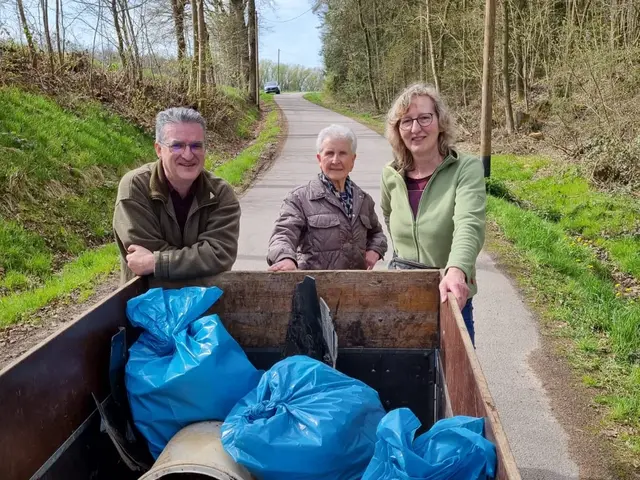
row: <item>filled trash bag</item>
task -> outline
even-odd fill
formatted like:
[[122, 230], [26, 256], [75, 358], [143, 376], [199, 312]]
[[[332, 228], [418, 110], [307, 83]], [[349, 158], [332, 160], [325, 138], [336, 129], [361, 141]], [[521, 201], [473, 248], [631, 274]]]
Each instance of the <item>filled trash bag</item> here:
[[156, 287], [128, 301], [126, 312], [132, 325], [144, 329], [137, 341], [131, 346], [125, 370], [125, 382], [134, 424], [147, 441], [151, 455], [156, 459], [168, 442], [180, 429], [194, 422], [209, 420], [223, 420], [235, 404], [258, 384], [262, 372], [256, 370], [238, 344], [225, 329], [218, 315], [201, 316], [221, 297], [223, 291], [218, 288], [186, 287], [181, 289], [164, 290]]
[[222, 446], [238, 464], [243, 464], [258, 480], [360, 480], [374, 452], [376, 427], [385, 414], [377, 392], [358, 380], [350, 378], [320, 361], [304, 356], [296, 355], [280, 361], [264, 374], [258, 386], [236, 405], [221, 427]]
[[484, 419], [465, 416], [458, 416], [441, 420], [435, 423], [431, 429], [414, 440], [415, 433], [421, 424], [415, 415], [407, 407], [390, 411], [378, 425], [375, 453], [364, 475], [361, 480], [445, 480], [449, 479], [464, 480], [481, 480], [490, 479], [495, 476], [496, 460], [495, 446], [483, 436]]

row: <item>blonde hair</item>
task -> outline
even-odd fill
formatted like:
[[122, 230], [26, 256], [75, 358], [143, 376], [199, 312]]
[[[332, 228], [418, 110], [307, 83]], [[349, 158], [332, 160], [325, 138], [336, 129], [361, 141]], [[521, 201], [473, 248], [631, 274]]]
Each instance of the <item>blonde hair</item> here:
[[438, 147], [441, 154], [445, 157], [453, 145], [455, 137], [455, 124], [442, 97], [433, 86], [421, 83], [415, 83], [406, 88], [395, 100], [387, 115], [385, 134], [392, 147], [394, 156], [394, 166], [400, 171], [412, 170], [414, 162], [413, 156], [402, 140], [399, 130], [399, 121], [407, 112], [414, 97], [425, 96], [430, 97], [434, 103], [435, 113], [439, 123], [440, 131], [438, 141]]

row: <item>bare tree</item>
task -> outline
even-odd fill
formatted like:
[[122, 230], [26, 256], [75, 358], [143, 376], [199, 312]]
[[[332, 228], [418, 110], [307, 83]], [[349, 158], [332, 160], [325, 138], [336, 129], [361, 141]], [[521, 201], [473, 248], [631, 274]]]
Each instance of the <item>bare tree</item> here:
[[509, 48], [510, 23], [509, 20], [509, 9], [508, 0], [502, 0], [503, 29], [502, 54], [502, 70], [504, 97], [504, 102], [507, 132], [511, 135], [514, 131], [514, 125], [513, 112], [511, 100], [511, 89], [510, 85], [511, 81], [509, 62], [510, 53]]
[[256, 103], [258, 98], [257, 87], [257, 73], [256, 30], [256, 9], [255, 0], [248, 0], [248, 19], [249, 39], [250, 57], [249, 61], [250, 65], [249, 90], [250, 98], [252, 102]]
[[41, 5], [43, 23], [44, 33], [48, 54], [51, 72], [55, 71], [54, 70], [54, 53], [50, 33], [48, 19], [48, 0], [40, 0], [40, 7]]
[[22, 0], [17, 0], [17, 5], [21, 23], [23, 31], [27, 40], [27, 42], [33, 65], [36, 65], [37, 61], [37, 54], [32, 35], [28, 25]]
[[186, 51], [185, 30], [184, 19], [186, 0], [171, 0], [172, 11], [177, 47], [177, 59], [179, 66], [180, 83], [183, 88], [186, 84], [186, 65], [185, 61]]

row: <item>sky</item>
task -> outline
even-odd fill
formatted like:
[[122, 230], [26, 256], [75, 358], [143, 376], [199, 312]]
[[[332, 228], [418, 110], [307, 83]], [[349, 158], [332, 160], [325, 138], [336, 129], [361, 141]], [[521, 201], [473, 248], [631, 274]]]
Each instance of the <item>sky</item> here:
[[259, 7], [260, 22], [258, 54], [261, 59], [278, 60], [278, 49], [280, 49], [280, 63], [285, 64], [296, 64], [308, 67], [323, 67], [322, 58], [320, 54], [321, 44], [319, 27], [320, 23], [319, 19], [311, 10], [312, 0], [274, 0], [274, 8]]
[[[323, 62], [320, 53], [321, 45], [319, 28], [320, 24], [319, 18], [311, 11], [313, 0], [272, 0], [262, 1], [258, 0], [259, 30], [259, 58], [277, 61], [280, 48], [280, 63], [302, 65], [306, 67], [323, 67]], [[0, 0], [0, 38], [8, 37], [23, 38], [19, 29], [17, 13], [14, 0]], [[67, 17], [65, 24], [72, 20], [74, 40], [80, 39], [85, 45], [91, 45], [93, 38], [93, 25], [96, 21], [91, 19], [84, 21], [76, 15], [71, 15], [71, 19]], [[38, 0], [24, 0], [25, 9], [30, 23], [39, 25]], [[162, 43], [154, 43], [156, 53], [165, 53]], [[51, 5], [56, 3], [50, 0], [50, 23], [55, 21]], [[268, 2], [272, 6], [265, 6]], [[10, 4], [10, 8], [3, 7]], [[99, 39], [98, 49], [101, 44]]]

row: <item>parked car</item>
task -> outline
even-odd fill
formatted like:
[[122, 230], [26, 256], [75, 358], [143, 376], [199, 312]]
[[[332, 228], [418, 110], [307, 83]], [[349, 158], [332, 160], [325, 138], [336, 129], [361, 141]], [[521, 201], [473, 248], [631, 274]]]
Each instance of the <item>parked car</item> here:
[[265, 93], [269, 94], [270, 93], [280, 94], [281, 92], [280, 88], [278, 83], [274, 81], [269, 81], [271, 82], [266, 82], [264, 87], [265, 91]]

